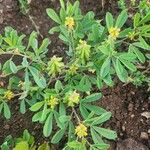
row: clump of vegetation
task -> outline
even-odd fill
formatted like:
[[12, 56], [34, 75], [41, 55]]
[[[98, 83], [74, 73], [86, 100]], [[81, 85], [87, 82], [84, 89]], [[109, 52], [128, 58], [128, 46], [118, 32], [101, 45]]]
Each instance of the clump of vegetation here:
[[28, 131], [29, 130], [24, 130], [23, 135], [23, 136], [18, 138], [14, 138], [10, 135], [5, 138], [4, 142], [1, 146], [1, 148], [0, 146], [1, 150], [50, 150], [50, 147], [48, 143], [46, 142], [45, 142], [42, 144], [38, 146], [35, 145], [38, 144], [34, 142], [36, 142], [34, 136], [31, 135]]
[[[108, 149], [110, 145], [106, 144], [106, 139], [113, 140], [117, 138], [116, 132], [102, 127], [103, 124], [111, 118], [111, 113], [96, 105], [96, 102], [102, 98], [101, 88], [102, 89], [104, 85], [112, 86], [115, 84], [116, 78], [125, 83], [133, 82], [134, 84], [139, 85], [144, 81], [145, 76], [140, 78], [135, 74], [142, 73], [138, 68], [139, 64], [143, 64], [147, 61], [149, 61], [145, 55], [145, 50], [149, 51], [150, 47], [147, 41], [150, 35], [150, 25], [147, 24], [150, 20], [150, 12], [144, 15], [140, 12], [137, 12], [132, 19], [133, 25], [128, 27], [125, 24], [128, 18], [128, 14], [126, 10], [124, 10], [115, 18], [111, 13], [107, 12], [105, 19], [105, 24], [102, 24], [100, 20], [96, 20], [94, 12], [88, 12], [87, 14], [83, 15], [79, 7], [79, 1], [77, 1], [73, 4], [69, 2], [65, 4], [63, 0], [60, 0], [61, 7], [58, 15], [53, 9], [49, 8], [46, 10], [48, 15], [56, 24], [56, 26], [49, 30], [50, 35], [56, 32], [59, 34], [59, 39], [65, 44], [66, 56], [67, 60], [64, 61], [63, 57], [55, 55], [50, 58], [46, 55], [50, 41], [48, 38], [43, 39], [42, 43], [38, 43], [38, 35], [36, 32], [32, 32], [29, 37], [27, 44], [23, 42], [25, 35], [19, 35], [16, 30], [10, 27], [5, 28], [5, 34], [0, 36], [0, 55], [10, 55], [9, 59], [3, 64], [0, 65], [1, 74], [1, 78], [9, 77], [9, 82], [7, 87], [0, 87], [0, 112], [4, 114], [5, 118], [8, 119], [12, 116], [8, 105], [13, 99], [17, 98], [20, 103], [20, 111], [23, 115], [28, 107], [33, 113], [32, 122], [38, 122], [43, 124], [43, 133], [45, 137], [51, 137], [51, 143], [58, 144], [64, 136], [68, 139], [63, 149], [66, 150], [76, 149], [75, 150], [85, 149], [95, 150]], [[20, 57], [21, 61], [18, 65], [15, 62], [15, 57]], [[28, 148], [34, 144], [22, 141], [24, 145], [28, 143]], [[18, 72], [22, 72], [22, 77], [19, 76]], [[22, 145], [22, 143], [16, 145], [16, 147]], [[96, 86], [97, 91], [93, 90]]]

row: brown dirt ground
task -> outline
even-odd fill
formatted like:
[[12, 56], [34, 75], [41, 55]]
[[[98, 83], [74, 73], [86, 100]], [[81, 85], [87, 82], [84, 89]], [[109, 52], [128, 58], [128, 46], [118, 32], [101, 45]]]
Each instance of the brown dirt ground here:
[[[141, 113], [150, 110], [150, 100], [149, 93], [145, 90], [148, 88], [144, 87], [136, 88], [131, 85], [123, 86], [121, 83], [112, 88], [103, 89], [104, 96], [99, 105], [103, 107], [112, 112], [113, 116], [111, 120], [105, 124], [105, 128], [106, 127], [116, 130], [118, 134], [118, 142], [128, 138], [132, 138], [143, 143], [145, 145], [150, 147], [150, 133], [148, 139], [144, 139], [140, 138], [141, 132], [146, 132], [148, 135], [148, 131], [150, 128], [150, 119], [145, 119], [147, 118], [141, 116]], [[17, 111], [19, 108], [17, 99], [12, 102], [11, 107], [13, 114], [11, 119], [7, 121], [0, 116], [0, 145], [6, 135], [12, 134], [14, 136], [20, 136], [23, 130], [27, 128], [31, 132], [36, 135], [38, 142], [40, 142], [43, 137], [42, 132], [41, 125], [31, 123], [31, 119], [32, 113], [28, 112], [24, 115], [22, 115]], [[12, 26], [20, 32], [24, 33], [28, 35], [35, 29], [28, 17], [22, 14], [19, 9], [17, 0], [0, 0], [0, 9], [4, 10], [0, 13], [0, 33], [4, 32], [3, 31], [4, 27], [8, 26]], [[48, 31], [53, 25], [53, 23], [47, 16], [46, 11], [45, 13], [46, 8], [59, 8], [59, 4], [58, 0], [32, 0], [30, 13], [33, 17], [34, 20], [39, 27], [40, 32], [44, 37], [50, 37], [50, 38], [52, 42], [50, 49], [52, 49], [54, 53], [61, 53], [63, 56], [63, 50], [61, 49], [62, 43], [54, 36], [51, 37], [49, 36]], [[103, 4], [101, 0], [82, 0], [81, 3], [82, 9], [86, 12], [92, 9], [97, 15], [97, 17], [103, 18], [106, 11], [110, 11], [114, 14], [118, 14], [118, 8], [114, 0], [106, 1], [105, 0]], [[115, 150], [116, 143], [111, 142], [112, 148], [110, 149]], [[5, 60], [1, 58], [0, 61]]]

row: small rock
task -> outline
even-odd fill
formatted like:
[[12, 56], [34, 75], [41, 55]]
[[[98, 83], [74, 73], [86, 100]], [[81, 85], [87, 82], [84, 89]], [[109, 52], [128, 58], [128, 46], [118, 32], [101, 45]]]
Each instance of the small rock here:
[[126, 130], [125, 126], [122, 126], [122, 130], [125, 131]]
[[144, 112], [140, 115], [147, 118], [148, 120], [150, 117], [150, 112]]
[[133, 114], [132, 113], [131, 118], [134, 118], [136, 116]]
[[141, 132], [140, 138], [145, 140], [149, 140], [147, 139], [149, 138], [147, 133], [145, 132]]
[[4, 129], [9, 130], [10, 129], [10, 125], [6, 124], [4, 127]]
[[141, 143], [134, 140], [130, 138], [127, 139], [123, 141], [118, 142], [117, 145], [116, 150], [148, 150], [150, 149]]
[[150, 133], [150, 128], [148, 131], [149, 135]]
[[128, 111], [130, 111], [130, 113], [133, 109], [134, 106], [131, 102], [128, 106]]

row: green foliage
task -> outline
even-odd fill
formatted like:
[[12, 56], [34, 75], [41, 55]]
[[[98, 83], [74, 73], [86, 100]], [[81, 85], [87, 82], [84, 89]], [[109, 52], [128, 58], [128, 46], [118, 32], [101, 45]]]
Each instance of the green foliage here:
[[[55, 55], [50, 58], [46, 55], [49, 49], [50, 40], [46, 37], [40, 44], [38, 41], [38, 34], [34, 31], [30, 34], [29, 38], [24, 41], [25, 35], [18, 35], [17, 31], [10, 27], [5, 28], [5, 34], [0, 36], [0, 56], [8, 55], [8, 61], [0, 64], [1, 78], [9, 78], [8, 86], [0, 88], [0, 113], [4, 114], [5, 118], [9, 119], [11, 115], [9, 104], [16, 97], [20, 103], [20, 112], [24, 114], [28, 108], [33, 112], [32, 122], [37, 122], [43, 124], [43, 135], [46, 137], [51, 137], [51, 143], [58, 144], [64, 136], [69, 140], [65, 144], [64, 150], [76, 149], [75, 150], [85, 149], [95, 150], [108, 149], [109, 145], [105, 143], [105, 139], [114, 140], [117, 138], [116, 132], [103, 128], [103, 124], [111, 118], [111, 113], [96, 104], [102, 98], [101, 90], [104, 85], [113, 86], [115, 82], [114, 78], [117, 78], [124, 83], [132, 82], [136, 85], [140, 85], [147, 79], [139, 69], [139, 65], [149, 61], [149, 56], [147, 52], [150, 50], [150, 45], [147, 43], [150, 36], [150, 25], [148, 24], [150, 20], [150, 12], [144, 14], [138, 11], [134, 16], [130, 27], [125, 23], [129, 19], [127, 10], [123, 10], [116, 18], [110, 12], [106, 12], [105, 23], [102, 24], [101, 20], [95, 19], [95, 14], [91, 11], [83, 15], [79, 7], [79, 0], [73, 4], [68, 1], [65, 5], [64, 0], [60, 0], [61, 7], [58, 13], [54, 10], [50, 8], [46, 9], [48, 15], [57, 25], [48, 31], [51, 35], [57, 32], [61, 41], [63, 42], [66, 54], [63, 58]], [[30, 149], [30, 147], [35, 146], [33, 141], [30, 142], [29, 134], [25, 131], [25, 137], [15, 145], [16, 150], [23, 146], [25, 149]], [[48, 145], [42, 145], [39, 149], [43, 147], [48, 149]], [[20, 58], [18, 63], [15, 61], [15, 57]], [[135, 77], [137, 73], [140, 78]], [[22, 74], [20, 78], [19, 73]]]
[[38, 146], [34, 145], [37, 144], [34, 142], [36, 142], [33, 136], [26, 130], [24, 130], [23, 135], [23, 136], [18, 138], [14, 138], [11, 136], [10, 135], [6, 137], [4, 143], [0, 146], [1, 150], [50, 150], [50, 147], [48, 143], [46, 142], [45, 142], [42, 144]]
[[29, 11], [29, 8], [30, 0], [18, 0], [19, 2], [21, 12], [26, 15]]

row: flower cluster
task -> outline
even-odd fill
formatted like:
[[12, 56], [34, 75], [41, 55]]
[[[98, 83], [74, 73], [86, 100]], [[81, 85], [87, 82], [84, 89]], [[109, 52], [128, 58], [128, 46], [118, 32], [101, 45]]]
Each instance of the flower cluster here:
[[110, 37], [114, 39], [114, 40], [119, 37], [120, 31], [120, 29], [116, 27], [111, 27], [109, 30]]
[[80, 94], [75, 91], [71, 91], [67, 93], [66, 92], [65, 101], [68, 105], [69, 106], [74, 107], [76, 103], [77, 104], [78, 104], [80, 100]]
[[65, 25], [66, 27], [67, 25], [68, 29], [73, 30], [74, 26], [75, 26], [75, 22], [73, 17], [66, 17], [65, 21]]
[[80, 58], [82, 63], [84, 64], [89, 58], [90, 56], [91, 46], [87, 44], [87, 42], [83, 40], [80, 40], [78, 45], [76, 49], [76, 53], [79, 58]]
[[70, 75], [73, 75], [77, 73], [78, 67], [76, 64], [72, 64], [69, 69], [68, 72]]
[[81, 138], [86, 137], [88, 135], [87, 131], [87, 127], [84, 125], [80, 123], [76, 128], [75, 131], [75, 135], [76, 133], [78, 137]]
[[8, 100], [12, 100], [10, 99], [14, 98], [14, 93], [11, 91], [9, 90], [4, 93], [4, 98]]
[[48, 99], [47, 104], [51, 107], [49, 108], [54, 109], [55, 107], [58, 103], [58, 99], [56, 97], [52, 96], [51, 96], [49, 100]]
[[61, 57], [57, 57], [54, 55], [48, 63], [48, 69], [49, 73], [48, 71], [49, 75], [56, 76], [56, 74], [61, 72], [62, 68], [64, 67], [64, 63], [62, 62], [62, 58]]

